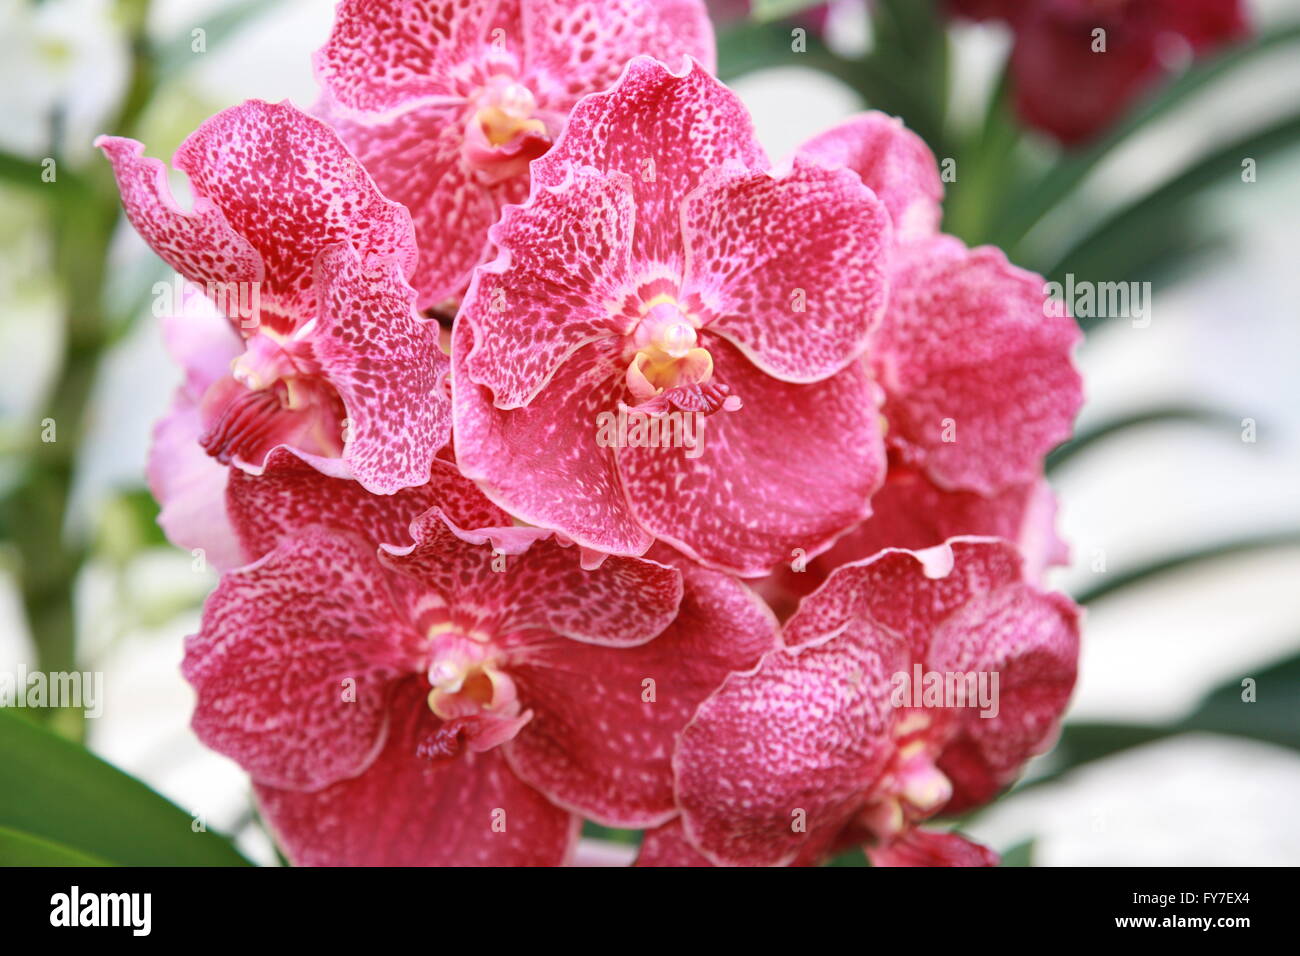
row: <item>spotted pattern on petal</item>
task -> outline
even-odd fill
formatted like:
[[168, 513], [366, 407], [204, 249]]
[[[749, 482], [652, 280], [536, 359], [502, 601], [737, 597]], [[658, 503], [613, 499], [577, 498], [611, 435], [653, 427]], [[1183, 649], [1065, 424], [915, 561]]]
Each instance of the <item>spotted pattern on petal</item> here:
[[136, 231], [165, 262], [187, 279], [204, 287], [211, 283], [260, 282], [264, 275], [263, 259], [255, 248], [232, 227], [221, 209], [203, 194], [196, 197], [192, 213], [182, 210], [171, 193], [166, 181], [166, 169], [161, 160], [143, 156], [144, 145], [136, 141], [118, 137], [100, 137], [95, 141], [111, 161], [126, 214]]
[[418, 755], [419, 746], [440, 727], [423, 698], [428, 691], [416, 678], [399, 682], [392, 692], [390, 724], [384, 749], [365, 773], [308, 794], [261, 785], [256, 787], [259, 808], [292, 863], [303, 866], [560, 866], [569, 859], [578, 836], [579, 819], [556, 807], [513, 775], [499, 749], [439, 762]]
[[724, 340], [701, 336], [714, 357], [716, 376], [743, 401], [740, 410], [716, 412], [702, 422], [702, 449], [694, 459], [695, 449], [642, 447], [619, 448], [619, 463], [637, 519], [649, 530], [707, 564], [745, 576], [761, 576], [779, 562], [791, 560], [797, 548], [810, 558], [829, 546], [834, 537], [870, 512], [870, 497], [885, 475], [885, 458], [874, 409], [873, 389], [862, 368], [856, 364], [822, 382], [806, 385], [787, 384], [762, 374]]
[[463, 295], [474, 267], [488, 256], [488, 229], [497, 219], [500, 203], [493, 195], [503, 191], [484, 188], [462, 161], [463, 108], [436, 103], [422, 103], [380, 122], [354, 120], [346, 114], [328, 110], [328, 103], [318, 108], [381, 187], [387, 197], [406, 206], [412, 217], [421, 255], [410, 280], [419, 294], [418, 306], [423, 309]]
[[961, 712], [960, 729], [938, 763], [954, 783], [954, 796], [945, 812], [955, 813], [985, 802], [1014, 780], [1026, 760], [1051, 746], [1075, 682], [1079, 652], [1078, 609], [1061, 594], [1044, 594], [1025, 584], [1014, 584], [977, 597], [943, 623], [933, 634], [926, 667], [937, 672], [986, 672], [999, 674], [998, 714], [984, 718], [976, 709]]
[[312, 282], [315, 257], [333, 243], [348, 241], [365, 254], [396, 258], [405, 274], [414, 267], [417, 255], [409, 213], [400, 205], [384, 198], [361, 166], [330, 127], [287, 103], [273, 104], [252, 100], [218, 113], [187, 138], [175, 154], [175, 166], [189, 175], [194, 191], [219, 207], [230, 224], [260, 255], [266, 268], [261, 303], [299, 325], [312, 315], [316, 304]]
[[[510, 671], [536, 715], [507, 748], [511, 763], [521, 777], [562, 805], [568, 806], [605, 825], [638, 828], [662, 822], [675, 814], [670, 760], [676, 738], [700, 704], [730, 672], [750, 669], [777, 641], [775, 622], [767, 608], [736, 580], [673, 556], [672, 560], [681, 571], [686, 588], [674, 622], [652, 640], [635, 648], [600, 648], [553, 640], [529, 646], [525, 658]], [[655, 555], [669, 558], [668, 548], [658, 548]]]
[[502, 252], [496, 263], [479, 270], [459, 320], [474, 327], [474, 344], [462, 367], [473, 381], [492, 390], [498, 408], [516, 408], [528, 402], [546, 383], [562, 361], [579, 346], [598, 338], [626, 333], [629, 320], [619, 315], [620, 293], [630, 274], [630, 241], [634, 224], [633, 195], [626, 176], [602, 176], [588, 169], [573, 171], [559, 187], [535, 189], [528, 203], [521, 207], [508, 206], [490, 235]]
[[578, 544], [611, 553], [641, 554], [652, 544], [652, 536], [634, 521], [627, 506], [613, 450], [597, 445], [598, 415], [615, 410], [624, 392], [623, 376], [625, 369], [618, 352], [594, 343], [579, 348], [526, 408], [504, 411], [494, 407], [490, 391], [473, 383], [464, 369], [464, 358], [474, 346], [469, 322], [458, 320], [454, 334], [453, 413], [456, 456], [463, 473], [480, 482], [488, 496], [525, 522], [562, 531]]
[[885, 306], [890, 225], [883, 205], [848, 170], [828, 170], [798, 158], [789, 172], [775, 177], [761, 172], [716, 171], [687, 198], [682, 213], [687, 259], [684, 291], [701, 297], [711, 318], [706, 327], [733, 340], [761, 369], [785, 381], [809, 382], [826, 378], [860, 356]]
[[896, 242], [932, 236], [939, 228], [943, 185], [934, 155], [922, 139], [904, 126], [900, 119], [873, 111], [855, 116], [814, 137], [799, 147], [798, 154], [829, 166], [843, 166], [853, 171], [881, 200], [890, 214]]
[[574, 101], [584, 94], [604, 90], [617, 82], [628, 60], [642, 53], [675, 65], [684, 53], [694, 57], [711, 73], [714, 69], [714, 34], [703, 4], [696, 0], [526, 0], [522, 3], [528, 62], [534, 74], [543, 73], [554, 99]]
[[[383, 112], [418, 97], [458, 97], [463, 91], [466, 65], [481, 57], [498, 37], [504, 51], [518, 51], [518, 0], [343, 0], [337, 8], [334, 27], [328, 42], [313, 57], [317, 78], [333, 98], [347, 108]], [[503, 32], [494, 38], [493, 27], [500, 27]]]
[[345, 444], [344, 457], [358, 481], [371, 492], [386, 493], [425, 482], [434, 454], [448, 441], [450, 430], [449, 360], [440, 349], [438, 322], [419, 317], [414, 311], [415, 292], [406, 282], [396, 261], [371, 258], [365, 262], [345, 243], [322, 252], [317, 269], [320, 325], [312, 337], [313, 353], [323, 373], [340, 395], [350, 420], [351, 441]]
[[[378, 570], [372, 551], [355, 538], [322, 529], [308, 529], [257, 563], [225, 575], [207, 602], [200, 631], [186, 640], [183, 673], [198, 695], [192, 728], [207, 746], [237, 761], [256, 781], [283, 787], [313, 789], [359, 772], [369, 764], [381, 744], [386, 714], [386, 684], [408, 662], [414, 637], [404, 625]], [[356, 699], [344, 699], [350, 688]]]
[[603, 172], [617, 171], [631, 177], [636, 196], [637, 224], [633, 253], [635, 260], [669, 265], [681, 262], [679, 211], [683, 198], [700, 183], [707, 170], [735, 162], [748, 169], [767, 168], [767, 159], [754, 135], [751, 119], [738, 98], [697, 63], [681, 76], [646, 56], [631, 60], [619, 84], [608, 92], [585, 97], [574, 108], [564, 134], [548, 154], [531, 164], [534, 180], [553, 186], [563, 181], [569, 166], [587, 165]]
[[561, 546], [539, 529], [460, 529], [436, 509], [421, 517], [411, 528], [418, 544], [408, 548], [388, 548], [382, 559], [387, 566], [419, 581], [424, 589], [440, 595], [444, 606], [478, 615], [470, 624], [490, 634], [509, 635], [517, 632], [542, 631], [568, 640], [608, 646], [635, 646], [651, 640], [673, 621], [682, 598], [681, 573], [674, 568], [635, 558], [609, 556], [593, 571], [581, 567], [579, 549]]
[[807, 843], [828, 844], [861, 806], [863, 794], [873, 785], [891, 755], [887, 732], [892, 720], [888, 676], [898, 669], [904, 650], [898, 637], [869, 622], [856, 622], [834, 639], [769, 653], [753, 673], [733, 674], [716, 694], [704, 703], [683, 733], [674, 762], [686, 836], [714, 863], [737, 865], [779, 865], [794, 862]]
[[446, 461], [434, 460], [428, 482], [387, 496], [372, 495], [351, 479], [328, 477], [285, 447], [271, 451], [261, 475], [254, 476], [239, 470], [232, 471], [226, 494], [226, 509], [242, 543], [246, 560], [253, 560], [305, 529], [317, 524], [348, 531], [373, 544], [407, 545], [412, 542], [409, 525], [431, 507], [438, 507], [460, 525], [471, 528], [509, 524], [509, 516], [486, 500], [475, 486]]
[[1043, 279], [1010, 265], [1000, 250], [988, 247], [968, 250], [957, 240], [945, 236], [930, 242], [913, 244], [900, 251], [893, 278], [889, 308], [870, 348], [887, 396], [884, 412], [889, 422], [888, 439], [906, 462], [926, 471], [940, 487], [991, 494], [1012, 483], [1037, 477], [1044, 454], [1070, 435], [1074, 417], [1082, 402], [1081, 379], [1071, 360], [1071, 351], [1081, 336], [1072, 318], [1045, 315]]

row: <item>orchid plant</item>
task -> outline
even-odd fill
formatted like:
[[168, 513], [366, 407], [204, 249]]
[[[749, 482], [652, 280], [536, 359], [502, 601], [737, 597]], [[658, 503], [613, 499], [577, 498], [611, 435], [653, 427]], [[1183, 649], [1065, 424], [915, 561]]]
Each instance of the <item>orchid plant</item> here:
[[[1067, 560], [1046, 468], [1066, 453], [1083, 397], [1079, 322], [1047, 293], [1066, 262], [1113, 268], [1094, 238], [1063, 250], [1038, 245], [1034, 228], [1103, 155], [1163, 104], [1246, 56], [1247, 20], [1235, 0], [875, 2], [869, 53], [836, 51], [822, 5], [784, 4], [793, 21], [691, 0], [343, 0], [313, 65], [321, 93], [310, 106], [249, 100], [204, 120], [171, 159], [195, 197], [188, 210], [172, 194], [168, 166], [132, 137], [151, 82], [146, 65], [100, 147], [131, 227], [185, 283], [162, 330], [184, 380], [155, 430], [146, 474], [166, 537], [221, 572], [183, 654], [198, 739], [248, 772], [260, 816], [287, 862], [299, 865], [563, 865], [576, 860], [581, 834], [638, 843], [636, 865], [996, 866], [1000, 855], [963, 835], [960, 822], [999, 797], [1059, 738], [1079, 668], [1081, 602], [1049, 588], [1049, 571]], [[771, 159], [730, 81], [749, 67], [782, 61], [823, 69], [850, 84], [871, 107]], [[951, 121], [945, 84], [950, 24], [1003, 21], [1014, 34], [1004, 77], [977, 123]], [[1176, 40], [1197, 57], [1229, 53], [1176, 79], [1165, 49]], [[112, 209], [101, 204], [92, 261], [106, 252]], [[83, 554], [69, 550], [56, 573], [72, 578]], [[70, 653], [67, 633], [48, 638], [47, 654]]]

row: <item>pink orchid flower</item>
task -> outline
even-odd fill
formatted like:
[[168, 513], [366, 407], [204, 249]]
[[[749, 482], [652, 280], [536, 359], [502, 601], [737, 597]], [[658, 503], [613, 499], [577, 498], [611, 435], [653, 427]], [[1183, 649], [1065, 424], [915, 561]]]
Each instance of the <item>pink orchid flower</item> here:
[[234, 473], [228, 491], [229, 516], [253, 563], [225, 575], [206, 605], [201, 631], [187, 641], [184, 672], [198, 696], [193, 729], [208, 746], [237, 760], [252, 775], [260, 805], [290, 859], [299, 864], [476, 865], [562, 864], [573, 849], [577, 813], [615, 827], [655, 826], [675, 816], [670, 761], [673, 741], [697, 706], [732, 669], [750, 667], [777, 642], [772, 614], [735, 579], [679, 561], [610, 557], [597, 570], [583, 571], [575, 548], [561, 546], [545, 531], [515, 527], [448, 463], [436, 461], [428, 484], [379, 498], [352, 482], [324, 476], [287, 450], [278, 449], [260, 477]]
[[[453, 332], [453, 408], [457, 461], [510, 513], [600, 552], [640, 555], [658, 538], [707, 565], [748, 576], [762, 575], [798, 545], [815, 554], [864, 515], [885, 471], [874, 387], [860, 358], [886, 302], [889, 213], [855, 174], [797, 159], [781, 170], [770, 170], [740, 101], [697, 64], [677, 74], [650, 58], [637, 58], [614, 89], [580, 101], [559, 144], [535, 164], [529, 202], [507, 208], [491, 234], [501, 253], [477, 271]], [[656, 441], [602, 430], [616, 414], [664, 428]]]
[[938, 233], [942, 185], [933, 155], [923, 142], [896, 120], [875, 112], [848, 120], [802, 145], [796, 154], [812, 161], [852, 169], [881, 199], [892, 217], [897, 244], [891, 261], [889, 306], [872, 334], [866, 357], [883, 392], [888, 445], [901, 464], [918, 469], [942, 489], [992, 495], [1040, 477], [1044, 455], [1071, 434], [1072, 423], [1082, 403], [1081, 379], [1070, 356], [1082, 336], [1071, 316], [1045, 307], [1046, 287], [1042, 277], [1009, 264], [1001, 251], [991, 246], [968, 250], [959, 240]]
[[[877, 851], [904, 853], [914, 827], [935, 816], [955, 814], [986, 802], [1016, 777], [1025, 760], [1049, 746], [1074, 684], [1078, 653], [1078, 611], [1064, 595], [1043, 593], [1024, 579], [1022, 560], [1012, 545], [993, 539], [960, 538], [925, 552], [891, 550], [835, 570], [820, 590], [805, 600], [784, 629], [785, 647], [771, 652], [751, 671], [734, 674], [703, 704], [681, 736], [674, 762], [683, 829], [688, 841], [714, 864], [773, 865], [819, 859], [848, 845], [866, 843]], [[956, 687], [948, 675], [974, 675], [995, 691], [984, 701], [930, 694], [934, 674]]]
[[429, 3], [412, 0], [345, 0], [338, 7], [333, 33], [314, 61], [324, 93], [316, 111], [335, 125], [386, 194], [411, 209], [421, 250], [421, 260], [413, 279], [421, 308], [446, 306], [463, 293], [473, 267], [486, 258], [488, 229], [505, 203], [522, 201], [528, 194], [528, 162], [543, 154], [561, 134], [569, 111], [582, 95], [606, 89], [617, 80], [627, 60], [641, 53], [678, 63], [685, 54], [713, 69], [715, 40], [701, 0], [484, 0], [472, 3]]
[[[187, 370], [190, 388], [205, 379], [196, 414], [187, 417], [202, 447], [218, 462], [257, 472], [270, 450], [284, 444], [303, 452], [321, 471], [354, 478], [378, 494], [425, 481], [435, 452], [447, 442], [450, 425], [446, 378], [449, 362], [438, 346], [438, 325], [414, 313], [414, 292], [407, 280], [417, 257], [409, 214], [379, 193], [368, 175], [329, 127], [286, 103], [274, 105], [254, 100], [217, 114], [179, 147], [173, 164], [188, 175], [196, 198], [192, 212], [181, 209], [168, 191], [163, 163], [143, 156], [142, 143], [104, 136], [96, 142], [111, 159], [129, 220], [163, 260], [218, 301], [232, 326], [223, 343], [206, 325], [194, 324], [192, 346], [174, 342], [172, 350], [191, 356], [197, 364]], [[232, 358], [225, 371], [215, 374], [210, 350]], [[173, 339], [185, 339], [186, 326], [172, 324]], [[167, 470], [167, 462], [154, 462], [154, 472]]]

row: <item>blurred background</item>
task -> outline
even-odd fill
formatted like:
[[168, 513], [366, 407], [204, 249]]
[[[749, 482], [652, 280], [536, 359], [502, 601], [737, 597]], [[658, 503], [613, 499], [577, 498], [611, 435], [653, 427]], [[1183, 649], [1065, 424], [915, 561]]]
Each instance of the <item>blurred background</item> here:
[[[1015, 865], [1300, 864], [1300, 379], [1300, 0], [1248, 2], [1250, 36], [1192, 59], [1187, 51], [1102, 127], [1066, 148], [1022, 122], [1007, 61], [1019, 28], [1000, 20], [973, 23], [928, 0], [765, 3], [716, 2], [720, 72], [747, 104], [773, 157], [867, 105], [901, 115], [953, 167], [944, 228], [973, 243], [996, 242], [1019, 264], [1056, 279], [1152, 283], [1149, 325], [1124, 317], [1088, 318], [1079, 358], [1089, 396], [1074, 439], [1048, 462], [1073, 560], [1052, 579], [1088, 607], [1080, 681], [1061, 742], [1012, 793], [961, 825]], [[209, 114], [247, 98], [315, 100], [309, 56], [328, 36], [333, 5], [325, 0], [0, 0], [0, 672], [93, 670], [104, 673], [104, 714], [23, 710], [0, 714], [49, 731], [26, 741], [26, 760], [74, 758], [79, 744], [162, 794], [205, 829], [231, 834], [249, 860], [274, 864], [275, 851], [256, 822], [244, 773], [200, 746], [187, 728], [193, 697], [178, 671], [183, 637], [194, 630], [213, 577], [161, 538], [143, 472], [150, 431], [179, 380], [151, 311], [152, 285], [172, 276], [123, 221], [107, 163], [89, 145], [99, 132], [133, 136], [164, 159]], [[16, 744], [0, 744], [0, 858], [24, 859], [4, 831], [19, 824]], [[629, 859], [628, 835], [600, 834], [621, 843], [607, 858]], [[1074, 75], [1066, 93], [1088, 97], [1088, 76]], [[58, 437], [41, 440], [51, 418]]]

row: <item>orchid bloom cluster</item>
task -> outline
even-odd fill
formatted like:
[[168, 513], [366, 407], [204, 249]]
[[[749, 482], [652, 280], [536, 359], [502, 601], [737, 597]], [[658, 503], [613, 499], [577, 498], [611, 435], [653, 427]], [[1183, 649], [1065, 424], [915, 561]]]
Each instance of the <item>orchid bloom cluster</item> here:
[[[190, 285], [164, 332], [186, 378], [156, 433], [148, 472], [167, 535], [224, 572], [184, 653], [199, 739], [249, 772], [263, 817], [294, 864], [560, 865], [572, 861], [582, 821], [645, 831], [640, 865], [814, 865], [858, 847], [877, 865], [991, 865], [993, 853], [931, 823], [989, 802], [1053, 739], [1076, 676], [1078, 609], [1040, 586], [1046, 568], [1062, 559], [1043, 456], [1068, 435], [1081, 399], [1074, 321], [1044, 307], [1042, 279], [940, 233], [942, 186], [934, 155], [896, 119], [868, 112], [816, 137], [778, 164], [766, 157], [740, 100], [713, 76], [712, 29], [698, 0], [342, 0], [332, 35], [314, 60], [323, 93], [311, 111], [253, 100], [211, 117], [175, 154], [195, 196], [187, 211], [169, 193], [166, 168], [132, 140], [101, 138], [134, 228]], [[981, 710], [938, 694], [899, 693], [898, 675], [991, 675], [998, 700]]]

